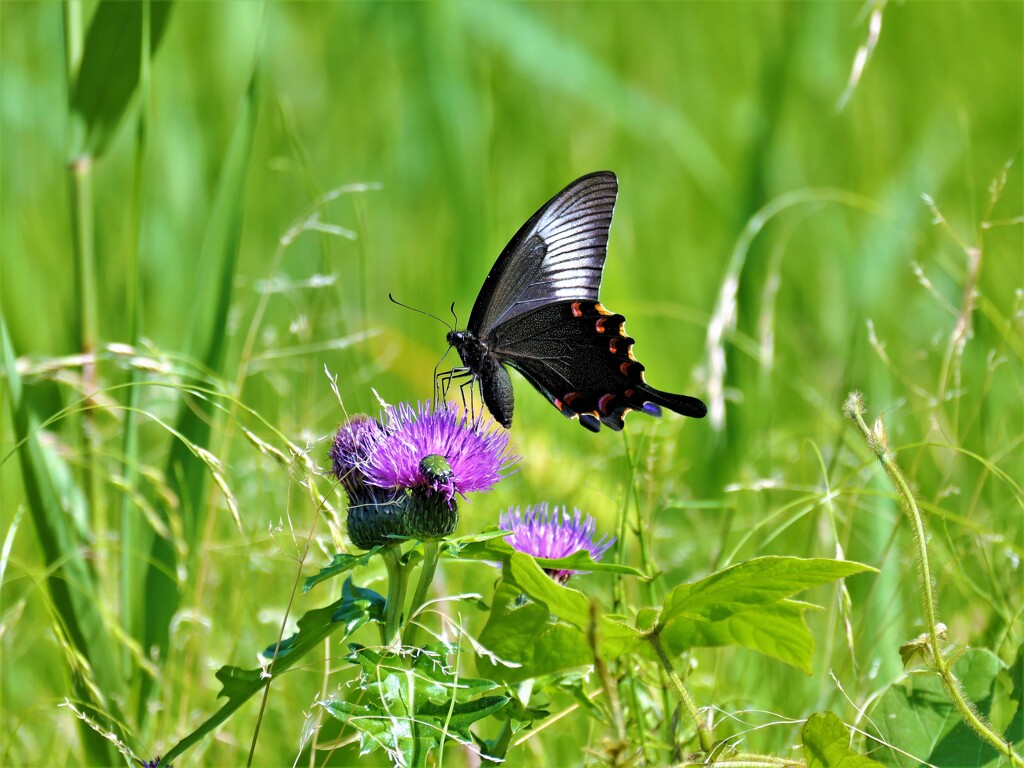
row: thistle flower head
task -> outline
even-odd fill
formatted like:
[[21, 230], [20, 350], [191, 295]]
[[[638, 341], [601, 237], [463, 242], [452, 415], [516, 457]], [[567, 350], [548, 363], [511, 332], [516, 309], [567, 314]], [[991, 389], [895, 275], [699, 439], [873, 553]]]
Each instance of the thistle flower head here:
[[[536, 557], [557, 559], [569, 556], [580, 550], [587, 550], [594, 561], [598, 561], [615, 541], [614, 537], [605, 536], [595, 542], [596, 520], [574, 508], [574, 514], [571, 518], [565, 507], [556, 507], [549, 512], [548, 504], [544, 502], [527, 508], [524, 514], [517, 507], [500, 514], [500, 529], [512, 532], [504, 538], [513, 548]], [[552, 578], [563, 584], [577, 571], [563, 570], [546, 570]]]
[[374, 419], [364, 414], [357, 414], [340, 426], [328, 454], [332, 462], [332, 470], [348, 493], [359, 492], [366, 485], [365, 468], [371, 455], [383, 436], [379, 423]]
[[392, 535], [403, 536], [407, 535], [404, 517], [406, 498], [392, 490], [368, 485], [365, 468], [384, 435], [378, 422], [369, 416], [358, 414], [340, 426], [328, 454], [332, 462], [333, 471], [348, 495], [347, 531], [355, 547], [368, 550], [376, 546], [396, 543]]
[[420, 403], [415, 410], [408, 403], [387, 409], [382, 439], [369, 456], [364, 468], [367, 483], [378, 487], [401, 489], [418, 489], [430, 495], [441, 495], [453, 507], [456, 494], [464, 497], [468, 492], [488, 490], [503, 477], [503, 470], [517, 458], [508, 453], [508, 432], [490, 429], [494, 422], [474, 422], [467, 418], [466, 414], [452, 407], [433, 408], [428, 404]]

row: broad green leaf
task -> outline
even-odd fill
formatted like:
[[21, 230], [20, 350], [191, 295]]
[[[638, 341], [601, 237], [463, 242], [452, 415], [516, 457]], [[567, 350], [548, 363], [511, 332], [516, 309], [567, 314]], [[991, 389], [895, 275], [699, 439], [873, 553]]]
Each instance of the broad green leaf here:
[[[342, 628], [349, 634], [370, 620], [382, 621], [383, 600], [371, 600], [360, 596], [370, 591], [352, 587], [350, 579], [345, 585], [342, 598], [330, 605], [307, 612], [298, 621], [298, 633], [283, 640], [280, 645], [272, 674], [279, 676], [293, 666], [313, 649], [320, 649], [325, 638]], [[268, 684], [271, 678], [261, 668], [245, 669], [229, 665], [217, 670], [216, 677], [223, 685], [218, 697], [227, 697], [228, 701], [215, 713], [173, 747], [163, 758], [163, 764], [168, 764], [230, 717], [240, 707]], [[272, 657], [276, 643], [265, 650], [262, 655]]]
[[1024, 643], [1018, 647], [1016, 658], [1014, 662], [1007, 672], [1010, 682], [1011, 691], [1008, 697], [1014, 709], [1014, 714], [1009, 724], [1003, 734], [1003, 738], [1010, 743], [1018, 745], [1024, 744]]
[[812, 672], [814, 640], [804, 620], [804, 612], [815, 607], [797, 601], [783, 600], [759, 609], [752, 609], [726, 616], [716, 621], [693, 620], [683, 617], [670, 621], [659, 633], [668, 652], [677, 655], [691, 648], [702, 647], [742, 646], [789, 664], [808, 674]]
[[[102, 155], [115, 133], [139, 83], [144, 19], [142, 2], [121, 2], [117, 0], [101, 0], [92, 18], [85, 41], [83, 53], [71, 98], [71, 110], [83, 118], [85, 130], [83, 152], [96, 157]], [[163, 38], [172, 4], [161, 0], [151, 0], [150, 5], [150, 48], [154, 54]]]
[[523, 588], [509, 580], [502, 580], [494, 597], [491, 614], [479, 637], [480, 643], [500, 658], [522, 666], [512, 668], [493, 662], [485, 657], [478, 657], [477, 665], [482, 675], [507, 682], [515, 682], [592, 664], [592, 653], [585, 635], [579, 628], [553, 617], [549, 606], [535, 599], [522, 598]]
[[675, 655], [692, 647], [739, 645], [792, 665], [809, 674], [812, 670], [814, 642], [803, 616], [805, 611], [816, 608], [812, 605], [788, 598], [795, 593], [857, 573], [874, 570], [867, 566], [857, 563], [824, 559], [804, 559], [789, 557], [763, 557], [733, 566], [694, 583], [679, 585], [667, 595], [656, 628], [668, 649]]
[[599, 653], [603, 659], [610, 659], [619, 657], [630, 652], [644, 640], [645, 632], [618, 618], [603, 615], [600, 619], [598, 635]]
[[[1000, 757], [993, 748], [983, 741], [963, 721], [959, 711], [955, 709], [938, 675], [930, 669], [911, 673], [888, 687], [869, 712], [868, 722], [878, 729], [875, 735], [882, 741], [895, 747], [879, 746], [871, 756], [888, 766], [918, 766], [925, 762], [938, 766], [984, 766], [1000, 764]], [[952, 670], [962, 684], [965, 693], [984, 717], [989, 717], [1002, 664], [997, 656], [985, 649], [969, 649], [952, 666]]]
[[[443, 556], [455, 559], [488, 561], [505, 564], [514, 554], [526, 555], [515, 549], [502, 539], [508, 533], [501, 530], [445, 542], [442, 551]], [[547, 558], [533, 558], [542, 569], [561, 570], [570, 570], [593, 573], [616, 573], [647, 578], [643, 572], [633, 567], [613, 563], [595, 562], [587, 550], [580, 550], [567, 557], [555, 559]]]
[[806, 763], [806, 768], [882, 768], [881, 764], [856, 752], [850, 745], [850, 733], [837, 715], [830, 712], [813, 714], [807, 721], [801, 731], [801, 735]]
[[660, 621], [662, 625], [679, 616], [708, 621], [719, 621], [733, 614], [770, 604], [814, 586], [826, 584], [851, 575], [876, 570], [868, 566], [855, 562], [826, 559], [806, 559], [791, 557], [762, 557], [730, 567], [694, 583], [681, 585], [670, 592], [664, 602]]
[[572, 623], [582, 629], [588, 628], [591, 620], [589, 600], [579, 591], [560, 585], [544, 572], [534, 558], [519, 552], [514, 552], [508, 562], [511, 580], [518, 584], [528, 596], [545, 604], [549, 610], [559, 618]]
[[351, 570], [356, 567], [368, 565], [371, 559], [382, 547], [378, 546], [366, 552], [359, 554], [338, 553], [333, 556], [331, 563], [324, 567], [316, 574], [306, 579], [303, 586], [303, 593], [307, 592], [314, 586], [319, 583]]

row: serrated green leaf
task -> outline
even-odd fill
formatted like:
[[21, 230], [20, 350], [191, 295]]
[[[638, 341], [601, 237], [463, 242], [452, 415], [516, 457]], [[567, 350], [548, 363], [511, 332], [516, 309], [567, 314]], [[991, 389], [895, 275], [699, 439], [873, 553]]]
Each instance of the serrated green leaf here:
[[383, 548], [379, 546], [360, 554], [338, 553], [334, 555], [330, 563], [326, 566], [322, 567], [318, 573], [305, 579], [302, 592], [307, 593], [316, 584], [347, 572], [359, 566], [367, 566], [370, 560]]
[[[120, 2], [116, 0], [101, 0], [92, 18], [85, 41], [82, 57], [71, 98], [71, 109], [83, 119], [85, 130], [83, 152], [96, 157], [102, 155], [115, 133], [139, 83], [144, 19], [142, 2]], [[150, 49], [155, 54], [164, 35], [172, 6], [170, 2], [150, 0]]]
[[837, 715], [830, 712], [813, 714], [807, 721], [801, 731], [801, 735], [806, 763], [806, 768], [882, 768], [881, 764], [856, 752], [850, 745], [850, 733]]
[[[352, 643], [349, 659], [363, 668], [359, 680], [359, 704], [335, 702], [325, 705], [332, 714], [361, 731], [361, 744], [364, 749], [379, 747], [400, 755], [407, 765], [423, 765], [429, 751], [440, 749], [445, 740], [452, 739], [468, 745], [475, 739], [468, 728], [475, 722], [500, 711], [512, 700], [506, 695], [475, 695], [480, 692], [493, 690], [499, 686], [494, 681], [459, 678], [450, 664], [448, 646], [438, 645], [422, 651], [408, 666], [408, 659], [389, 653], [381, 653]], [[382, 728], [382, 722], [388, 724], [387, 733]]]
[[416, 713], [417, 718], [436, 718], [443, 728], [469, 736], [467, 729], [475, 722], [499, 711], [510, 701], [510, 697], [499, 695], [490, 695], [452, 705], [448, 702], [442, 703], [425, 702], [417, 708]]
[[[884, 744], [896, 747], [879, 746], [871, 756], [888, 766], [918, 766], [925, 762], [939, 766], [993, 766], [1001, 763], [998, 753], [965, 724], [952, 703], [938, 675], [930, 670], [911, 673], [891, 685], [876, 701], [867, 719], [878, 730], [874, 733]], [[962, 683], [965, 693], [985, 718], [990, 714], [998, 675], [1003, 665], [997, 656], [985, 649], [969, 649], [952, 664], [952, 671]]]
[[413, 663], [413, 669], [416, 674], [417, 709], [427, 702], [450, 702], [453, 698], [461, 704], [478, 696], [501, 687], [491, 679], [471, 678], [454, 674], [444, 655], [448, 649], [441, 646], [428, 649], [420, 653]]
[[[322, 640], [343, 628], [347, 635], [370, 620], [382, 621], [381, 604], [374, 601], [355, 597], [358, 592], [348, 581], [345, 586], [342, 598], [330, 605], [307, 612], [297, 622], [298, 632], [281, 642], [273, 669], [273, 676], [279, 676], [315, 648], [321, 648]], [[163, 762], [168, 764], [195, 743], [215, 729], [255, 694], [266, 686], [270, 679], [262, 669], [244, 669], [228, 665], [217, 671], [216, 676], [223, 686], [217, 698], [227, 697], [229, 701], [191, 733], [176, 744], [163, 758]], [[261, 654], [271, 658], [277, 644], [273, 644]], [[336, 620], [334, 616], [342, 616], [344, 620]]]
[[[392, 753], [401, 752], [403, 743], [408, 745], [412, 738], [412, 722], [406, 718], [393, 718], [380, 708], [371, 704], [362, 703], [356, 704], [345, 701], [335, 701], [331, 700], [320, 705], [345, 726], [354, 727], [360, 734], [360, 754], [367, 754], [376, 749], [384, 749]], [[405, 765], [411, 764], [406, 760]]]

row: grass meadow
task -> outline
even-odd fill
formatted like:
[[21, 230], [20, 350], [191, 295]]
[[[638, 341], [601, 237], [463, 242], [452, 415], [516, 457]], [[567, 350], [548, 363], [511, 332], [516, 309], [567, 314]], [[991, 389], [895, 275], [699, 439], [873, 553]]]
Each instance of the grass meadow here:
[[[913, 532], [898, 491], [842, 405], [853, 389], [864, 393], [867, 425], [882, 418], [892, 455], [924, 515], [933, 596], [950, 660], [983, 648], [999, 669], [979, 706], [1007, 739], [1024, 742], [1024, 157], [1024, 3], [1010, 2], [105, 3], [7, 0], [0, 5], [0, 291], [3, 350], [0, 419], [0, 765], [13, 766], [129, 765], [166, 754], [221, 707], [218, 667], [258, 667], [257, 654], [341, 592], [335, 581], [303, 594], [300, 581], [351, 548], [344, 529], [346, 498], [329, 471], [328, 445], [345, 416], [431, 397], [433, 371], [447, 348], [443, 324], [389, 302], [388, 296], [463, 326], [486, 274], [508, 239], [545, 199], [585, 172], [615, 170], [620, 187], [600, 298], [624, 316], [651, 385], [707, 401], [709, 418], [630, 416], [623, 432], [590, 433], [563, 417], [517, 373], [511, 449], [522, 457], [513, 475], [462, 504], [458, 534], [483, 532], [507, 508], [545, 502], [583, 509], [620, 540], [605, 560], [641, 569], [651, 580], [599, 572], [572, 580], [599, 611], [636, 618], [676, 586], [761, 556], [851, 559], [877, 569], [802, 594], [815, 650], [806, 671], [743, 647], [693, 647], [672, 660], [717, 738], [742, 751], [818, 766], [797, 747], [807, 717], [829, 710], [854, 729], [853, 747], [889, 765], [997, 765], [1000, 756], [912, 746], [882, 755], [881, 696], [931, 675], [928, 659], [900, 648], [927, 633]], [[676, 765], [695, 752], [694, 726], [677, 707], [653, 657], [637, 652], [549, 693], [546, 717], [512, 737], [507, 765]], [[353, 727], [312, 735], [330, 719], [318, 702], [350, 693], [357, 674], [340, 639], [329, 638], [172, 761], [177, 766], [393, 764], [382, 750], [363, 756]], [[442, 561], [432, 594], [493, 596], [497, 571], [458, 560]], [[463, 600], [448, 609], [473, 636], [487, 621], [487, 606]], [[423, 764], [477, 766], [479, 756], [454, 743]], [[385, 567], [376, 559], [351, 573], [357, 584], [384, 592]], [[376, 628], [364, 625], [347, 642], [375, 643]], [[460, 668], [481, 675], [468, 649]]]

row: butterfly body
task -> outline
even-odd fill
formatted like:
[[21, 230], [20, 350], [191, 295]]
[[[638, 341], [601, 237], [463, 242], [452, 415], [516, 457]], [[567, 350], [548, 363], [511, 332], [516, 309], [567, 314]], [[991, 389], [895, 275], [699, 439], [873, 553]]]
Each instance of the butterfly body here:
[[451, 331], [447, 337], [448, 343], [455, 348], [467, 369], [472, 372], [480, 385], [484, 403], [497, 422], [507, 429], [511, 426], [514, 403], [513, 390], [510, 378], [497, 356], [490, 351], [486, 345], [468, 331]]
[[583, 427], [597, 433], [602, 425], [621, 431], [625, 414], [636, 409], [658, 417], [662, 407], [696, 418], [706, 415], [706, 406], [696, 398], [659, 391], [644, 382], [644, 367], [632, 355], [633, 340], [624, 332], [624, 316], [607, 311], [598, 300], [610, 225], [617, 192], [616, 175], [605, 171], [578, 178], [545, 204], [518, 230], [488, 274], [474, 307], [466, 330], [449, 332], [448, 341], [459, 353], [466, 371], [479, 383], [485, 405], [502, 427], [510, 428], [514, 403], [512, 386], [504, 365], [514, 367], [565, 416], [578, 419]]

